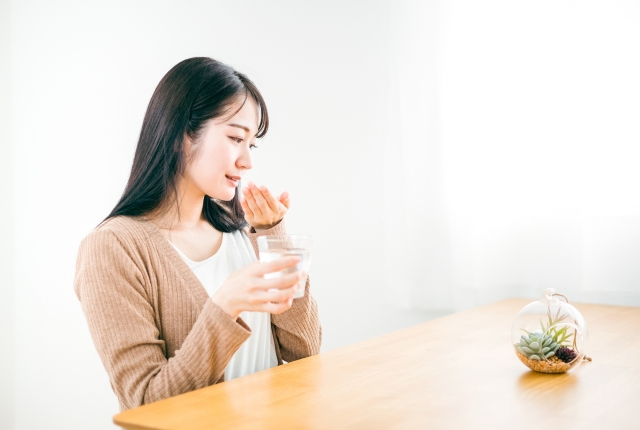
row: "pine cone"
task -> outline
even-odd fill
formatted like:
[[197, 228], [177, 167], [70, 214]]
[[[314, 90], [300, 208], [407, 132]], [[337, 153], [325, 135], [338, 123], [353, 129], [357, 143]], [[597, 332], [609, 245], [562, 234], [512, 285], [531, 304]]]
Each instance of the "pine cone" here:
[[564, 346], [561, 346], [556, 352], [556, 357], [557, 357], [561, 360], [566, 363], [568, 363], [574, 360], [577, 356], [576, 352], [569, 348]]

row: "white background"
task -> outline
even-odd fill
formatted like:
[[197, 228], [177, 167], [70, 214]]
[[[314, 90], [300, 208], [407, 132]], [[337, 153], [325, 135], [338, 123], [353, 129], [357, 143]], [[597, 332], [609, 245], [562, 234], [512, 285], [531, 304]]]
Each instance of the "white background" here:
[[554, 2], [470, 1], [423, 2], [355, 1], [314, 2], [130, 1], [94, 2], [74, 0], [0, 2], [0, 199], [0, 259], [2, 295], [0, 302], [0, 429], [108, 429], [118, 405], [92, 343], [72, 285], [78, 242], [108, 214], [124, 188], [147, 102], [160, 79], [175, 63], [192, 56], [212, 56], [247, 74], [261, 90], [269, 106], [273, 126], [256, 152], [250, 179], [292, 193], [293, 208], [288, 216], [289, 231], [314, 235], [313, 289], [320, 306], [325, 351], [450, 312], [513, 296], [535, 297], [550, 285], [578, 301], [640, 306], [640, 6], [631, 1]]
[[[387, 228], [387, 283], [397, 293], [399, 305], [460, 310], [511, 296], [538, 297], [545, 288], [554, 287], [575, 301], [640, 305], [640, 69], [640, 3], [628, 1], [553, 2], [465, 1], [417, 2], [408, 1], [392, 6], [390, 65], [391, 74], [390, 135], [385, 143], [388, 196], [385, 205], [387, 220], [401, 213], [404, 224], [413, 226], [412, 235], [399, 235]], [[393, 178], [406, 184], [402, 198], [393, 201]], [[417, 250], [421, 252], [397, 254], [396, 249]]]

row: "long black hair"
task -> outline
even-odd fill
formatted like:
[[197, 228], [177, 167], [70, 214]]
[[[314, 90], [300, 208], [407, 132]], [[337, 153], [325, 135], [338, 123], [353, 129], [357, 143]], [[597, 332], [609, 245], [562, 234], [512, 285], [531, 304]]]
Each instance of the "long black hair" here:
[[[172, 68], [159, 83], [148, 105], [139, 138], [129, 179], [122, 196], [105, 221], [116, 216], [141, 216], [168, 204], [177, 203], [177, 184], [187, 162], [184, 146], [185, 135], [195, 142], [199, 138], [207, 122], [211, 119], [236, 114], [230, 110], [234, 103], [252, 96], [259, 108], [258, 139], [266, 134], [269, 124], [267, 107], [258, 89], [246, 76], [227, 65], [207, 57], [196, 57], [182, 61]], [[204, 199], [203, 214], [213, 227], [222, 232], [231, 232], [245, 227], [244, 213], [239, 202], [238, 187], [231, 201], [216, 200], [206, 195]]]

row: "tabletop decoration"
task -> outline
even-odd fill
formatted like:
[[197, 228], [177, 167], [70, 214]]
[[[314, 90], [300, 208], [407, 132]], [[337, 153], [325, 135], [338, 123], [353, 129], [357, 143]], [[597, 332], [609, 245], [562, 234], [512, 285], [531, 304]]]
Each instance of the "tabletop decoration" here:
[[543, 298], [524, 307], [515, 318], [512, 328], [512, 341], [516, 355], [525, 366], [537, 372], [546, 373], [564, 373], [577, 365], [584, 360], [592, 360], [585, 356], [587, 340], [587, 328], [585, 320], [577, 309], [569, 304], [566, 297], [558, 293], [553, 289], [546, 289], [543, 294]]

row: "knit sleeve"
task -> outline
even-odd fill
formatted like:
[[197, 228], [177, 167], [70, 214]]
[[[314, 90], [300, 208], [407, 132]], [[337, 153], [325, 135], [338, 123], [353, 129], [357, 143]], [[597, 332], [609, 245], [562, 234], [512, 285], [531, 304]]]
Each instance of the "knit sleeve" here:
[[[272, 315], [271, 319], [280, 349], [282, 359], [289, 362], [310, 356], [319, 353], [322, 337], [322, 331], [320, 323], [317, 304], [310, 292], [310, 278], [308, 278], [305, 287], [305, 293], [304, 297], [294, 299], [292, 307], [280, 315]], [[283, 219], [280, 223], [268, 230], [257, 232], [252, 229], [246, 232], [258, 256], [257, 237], [265, 235], [280, 235], [287, 234]]]
[[172, 358], [165, 357], [165, 344], [160, 335], [162, 324], [155, 312], [152, 299], [145, 287], [146, 274], [132, 247], [124, 242], [112, 231], [103, 229], [91, 233], [81, 244], [76, 267], [75, 290], [84, 311], [92, 338], [110, 379], [112, 387], [120, 402], [121, 409], [124, 410], [211, 385], [219, 380], [232, 356], [240, 346], [250, 335], [250, 330], [241, 319], [233, 320], [209, 299], [205, 305], [181, 347]]

